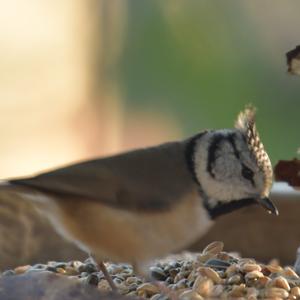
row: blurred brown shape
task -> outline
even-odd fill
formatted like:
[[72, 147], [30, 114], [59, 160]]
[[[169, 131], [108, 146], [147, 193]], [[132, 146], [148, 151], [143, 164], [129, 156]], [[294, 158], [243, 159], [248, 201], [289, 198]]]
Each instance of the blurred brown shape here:
[[[293, 264], [295, 257], [296, 250], [300, 244], [299, 218], [300, 204], [300, 195], [277, 194], [272, 196], [280, 213], [278, 217], [269, 215], [259, 206], [248, 207], [227, 215], [220, 217], [208, 233], [189, 249], [195, 251], [201, 251], [209, 243], [216, 240], [224, 241], [226, 251], [240, 252], [243, 256], [252, 257], [260, 261], [266, 262], [273, 258], [278, 258], [284, 264]], [[86, 254], [78, 250], [76, 246], [61, 238], [53, 229], [50, 223], [38, 214], [31, 203], [26, 202], [20, 198], [7, 196], [6, 198], [0, 197], [0, 266], [2, 270], [26, 264], [31, 264], [53, 260], [63, 261], [82, 260], [86, 259]]]
[[[118, 300], [125, 299], [123, 296], [110, 293], [106, 294], [102, 293], [94, 287], [85, 285], [75, 280], [71, 280], [60, 275], [48, 272], [36, 272], [24, 274], [24, 275], [4, 277], [0, 278], [0, 299], [4, 300], [100, 300], [105, 299]], [[133, 299], [129, 297], [126, 297], [126, 299]]]
[[54, 230], [48, 221], [38, 213], [30, 202], [25, 201], [18, 196], [12, 193], [1, 193], [0, 198], [0, 270], [3, 270], [25, 264], [32, 264], [40, 262], [46, 262], [49, 260], [70, 260], [71, 258], [81, 260], [87, 258], [87, 255], [81, 251], [71, 243], [62, 239]]
[[288, 72], [291, 74], [296, 75], [300, 75], [300, 45], [299, 45], [294, 48], [296, 49], [290, 50], [290, 51], [286, 53], [286, 56], [288, 68]]
[[226, 215], [220, 217], [210, 231], [199, 241], [192, 246], [191, 249], [197, 251], [201, 249], [214, 240], [220, 240], [224, 242], [226, 251], [240, 252], [243, 257], [252, 257], [259, 261], [266, 262], [273, 258], [278, 258], [282, 264], [293, 264], [296, 256], [296, 251], [300, 244], [300, 232], [299, 227], [300, 219], [299, 215], [300, 209], [300, 195], [276, 194], [271, 197], [279, 211], [279, 216], [268, 215], [265, 210], [258, 206], [247, 207]]
[[277, 163], [274, 169], [274, 173], [276, 181], [283, 181], [289, 183], [291, 186], [300, 188], [300, 160], [296, 159], [292, 159], [294, 160], [282, 160]]

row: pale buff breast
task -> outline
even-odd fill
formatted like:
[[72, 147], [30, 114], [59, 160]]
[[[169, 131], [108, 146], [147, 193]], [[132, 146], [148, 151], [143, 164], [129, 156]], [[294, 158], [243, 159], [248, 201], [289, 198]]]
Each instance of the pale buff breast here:
[[98, 202], [71, 200], [63, 201], [59, 200], [59, 206], [53, 207], [51, 215], [52, 220], [58, 232], [78, 243], [81, 247], [90, 252], [98, 259], [109, 259], [117, 261], [136, 263], [150, 260], [183, 248], [187, 246], [208, 230], [212, 223], [207, 214], [196, 191], [194, 191], [180, 201], [169, 211], [152, 213], [150, 212], [126, 211], [108, 206]]

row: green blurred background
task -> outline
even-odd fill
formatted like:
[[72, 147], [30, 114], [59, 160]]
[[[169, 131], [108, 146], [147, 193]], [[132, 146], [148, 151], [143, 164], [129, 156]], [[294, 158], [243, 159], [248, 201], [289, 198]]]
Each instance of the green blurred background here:
[[[20, 32], [10, 25], [11, 19], [6, 18], [2, 23], [6, 39], [2, 39], [6, 46], [8, 57], [13, 52], [20, 61], [26, 61], [27, 65], [20, 63], [21, 67], [5, 62], [6, 69], [2, 69], [0, 79], [7, 81], [7, 74], [14, 73], [12, 89], [20, 94], [7, 97], [7, 85], [3, 88], [6, 92], [1, 97], [2, 120], [0, 134], [7, 137], [0, 151], [3, 162], [2, 177], [26, 173], [79, 159], [102, 155], [192, 135], [206, 128], [217, 128], [232, 127], [237, 114], [249, 102], [258, 108], [257, 124], [263, 141], [273, 163], [280, 159], [289, 159], [295, 156], [300, 143], [299, 123], [300, 103], [300, 77], [288, 75], [284, 54], [300, 43], [300, 3], [295, 1], [263, 0], [241, 1], [237, 0], [219, 1], [177, 1], [116, 0], [90, 1], [77, 0], [68, 5], [66, 1], [47, 1], [43, 4], [31, 0], [17, 18], [20, 22]], [[39, 34], [29, 36], [37, 42], [33, 45], [30, 39], [16, 46], [16, 42], [27, 29]], [[29, 15], [35, 21], [34, 25], [27, 23]], [[24, 43], [32, 44], [24, 53]], [[9, 126], [14, 134], [6, 134]], [[18, 111], [22, 115], [16, 120], [15, 116]], [[28, 82], [24, 90], [24, 76]], [[32, 94], [27, 91], [40, 89]], [[21, 81], [23, 89], [17, 88]], [[19, 34], [10, 34], [14, 30]], [[41, 80], [41, 68], [44, 75]], [[10, 4], [10, 11], [15, 8]], [[24, 152], [27, 158], [24, 163]]]
[[[128, 105], [139, 105], [161, 110], [176, 115], [186, 135], [192, 134], [205, 127], [217, 128], [231, 125], [238, 111], [248, 103], [253, 103], [258, 109], [258, 126], [273, 161], [293, 156], [300, 143], [299, 121], [300, 113], [300, 78], [293, 78], [286, 73], [284, 53], [300, 41], [300, 37], [289, 44], [285, 35], [289, 36], [287, 23], [293, 23], [296, 32], [300, 26], [300, 17], [280, 14], [277, 20], [277, 29], [273, 24], [259, 23], [264, 14], [272, 14], [272, 5], [264, 8], [264, 1], [256, 2], [256, 16], [244, 1], [188, 1], [184, 2], [138, 1], [129, 1], [128, 22], [122, 55], [115, 71]], [[294, 9], [300, 11], [300, 5], [293, 2]], [[288, 1], [280, 5], [290, 5]], [[273, 10], [275, 19], [277, 9]], [[255, 4], [249, 4], [252, 8]]]

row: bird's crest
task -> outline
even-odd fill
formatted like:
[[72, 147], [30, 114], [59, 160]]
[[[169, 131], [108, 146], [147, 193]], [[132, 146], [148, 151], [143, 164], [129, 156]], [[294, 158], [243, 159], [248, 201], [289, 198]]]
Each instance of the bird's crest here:
[[235, 128], [241, 131], [245, 136], [248, 146], [250, 150], [253, 154], [259, 167], [265, 174], [266, 186], [269, 188], [272, 183], [273, 174], [272, 167], [270, 160], [267, 153], [264, 148], [259, 136], [258, 132], [256, 128], [255, 119], [256, 110], [253, 106], [249, 105], [243, 111], [239, 113], [237, 120], [235, 124]]

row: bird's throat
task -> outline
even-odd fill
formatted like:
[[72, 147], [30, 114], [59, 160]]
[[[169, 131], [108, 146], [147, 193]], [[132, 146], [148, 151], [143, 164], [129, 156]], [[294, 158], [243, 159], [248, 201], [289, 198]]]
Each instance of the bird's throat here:
[[212, 219], [215, 219], [220, 216], [234, 211], [235, 210], [248, 206], [253, 205], [258, 203], [252, 198], [244, 198], [246, 199], [233, 200], [229, 202], [224, 202], [226, 203], [219, 202], [215, 205], [213, 207], [209, 205], [209, 204], [206, 198], [204, 201], [204, 205]]

